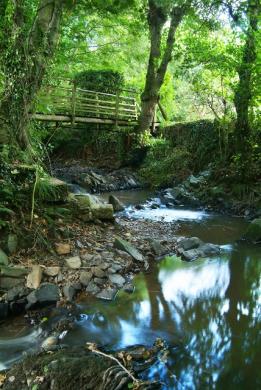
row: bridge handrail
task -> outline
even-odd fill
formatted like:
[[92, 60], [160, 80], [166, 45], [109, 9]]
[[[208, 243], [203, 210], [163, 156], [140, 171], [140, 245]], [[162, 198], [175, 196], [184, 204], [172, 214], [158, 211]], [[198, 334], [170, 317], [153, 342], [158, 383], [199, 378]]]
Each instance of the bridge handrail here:
[[123, 96], [121, 92], [126, 92], [134, 94], [134, 91], [126, 89], [117, 90], [115, 94], [85, 89], [77, 87], [76, 83], [72, 82], [71, 81], [72, 87], [61, 85], [45, 85], [42, 89], [43, 96], [42, 97], [42, 101], [49, 99], [49, 107], [51, 105], [56, 113], [63, 114], [65, 113], [71, 115], [73, 123], [75, 117], [78, 116], [98, 115], [101, 117], [112, 117], [115, 121], [116, 125], [119, 119], [133, 120], [137, 120], [138, 114], [138, 106], [134, 96]]

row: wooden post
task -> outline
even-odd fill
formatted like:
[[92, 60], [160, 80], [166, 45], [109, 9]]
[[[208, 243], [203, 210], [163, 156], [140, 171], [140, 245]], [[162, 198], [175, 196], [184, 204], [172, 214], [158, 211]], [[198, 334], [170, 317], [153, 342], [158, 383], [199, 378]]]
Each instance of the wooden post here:
[[[95, 97], [96, 101], [95, 105], [96, 107], [96, 118], [97, 116], [100, 117], [99, 112], [99, 98], [98, 93], [95, 93]], [[99, 132], [100, 127], [101, 126], [97, 123], [96, 127]]]
[[119, 126], [118, 125], [119, 108], [119, 100], [120, 92], [118, 89], [116, 93], [115, 104], [115, 127]]
[[72, 129], [75, 123], [76, 106], [76, 83], [77, 82], [73, 81], [72, 91], [71, 104], [71, 118], [72, 118], [71, 123], [71, 127]]

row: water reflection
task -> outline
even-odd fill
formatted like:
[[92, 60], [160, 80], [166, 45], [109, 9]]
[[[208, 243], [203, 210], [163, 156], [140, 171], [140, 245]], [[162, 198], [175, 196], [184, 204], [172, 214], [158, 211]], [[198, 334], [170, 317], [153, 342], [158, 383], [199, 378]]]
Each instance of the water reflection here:
[[[119, 293], [115, 301], [111, 303], [89, 298], [81, 303], [83, 315], [78, 322], [76, 328], [68, 333], [63, 342], [72, 345], [81, 345], [87, 341], [93, 341], [111, 348], [120, 348], [135, 344], [152, 344], [157, 337], [165, 338], [171, 347], [169, 356], [156, 363], [146, 374], [149, 378], [155, 379], [159, 378], [166, 383], [166, 389], [254, 389], [261, 388], [261, 380], [259, 370], [261, 359], [261, 348], [259, 327], [261, 316], [260, 274], [261, 276], [260, 247], [235, 243], [245, 228], [245, 223], [242, 219], [206, 215], [201, 211], [186, 211], [188, 217], [195, 221], [179, 222], [178, 234], [199, 237], [205, 241], [223, 245], [222, 256], [215, 258], [186, 263], [177, 258], [167, 258], [159, 264], [155, 263], [150, 274], [138, 275], [135, 280], [136, 289], [133, 294]], [[0, 336], [0, 370], [22, 356], [21, 352], [33, 347], [37, 342], [37, 334], [22, 328], [17, 333], [9, 334], [7, 328], [2, 329]], [[185, 219], [185, 210], [161, 209], [149, 210], [150, 215], [156, 215], [159, 219], [159, 213], [167, 213], [173, 221], [179, 213]], [[14, 323], [10, 325], [13, 332]]]
[[67, 335], [67, 342], [75, 344], [76, 338], [81, 343], [86, 340], [95, 340], [99, 343], [115, 348], [142, 343], [151, 343], [159, 336], [164, 337], [171, 346], [171, 353], [167, 362], [157, 363], [146, 375], [155, 378], [160, 377], [166, 384], [166, 388], [188, 389], [211, 388], [230, 389], [234, 388], [241, 389], [256, 388], [261, 381], [258, 375], [258, 360], [260, 363], [260, 336], [258, 326], [260, 319], [260, 308], [258, 300], [260, 293], [260, 266], [258, 250], [244, 245], [235, 246], [222, 257], [210, 260], [200, 260], [193, 263], [185, 263], [176, 258], [167, 258], [148, 275], [140, 275], [135, 279], [136, 289], [132, 296], [122, 292], [112, 304], [94, 301], [82, 304], [86, 315], [78, 325], [77, 329]]

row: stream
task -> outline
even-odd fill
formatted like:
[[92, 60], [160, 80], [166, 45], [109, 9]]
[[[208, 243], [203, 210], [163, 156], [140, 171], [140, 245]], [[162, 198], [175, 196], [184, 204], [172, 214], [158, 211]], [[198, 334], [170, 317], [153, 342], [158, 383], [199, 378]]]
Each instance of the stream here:
[[[260, 247], [244, 242], [238, 242], [248, 223], [244, 219], [213, 214], [200, 210], [189, 210], [181, 207], [171, 209], [163, 206], [153, 209], [147, 207], [137, 211], [132, 205], [146, 200], [151, 195], [146, 191], [130, 191], [116, 194], [127, 207], [122, 214], [124, 218], [159, 220], [178, 223], [176, 234], [186, 236], [196, 236], [207, 242], [222, 245], [222, 255], [187, 263], [176, 257], [169, 257], [154, 263], [149, 273], [141, 273], [134, 278], [135, 291], [131, 294], [120, 291], [113, 302], [102, 301], [94, 298], [82, 299], [79, 303], [82, 314], [74, 329], [69, 331], [63, 340], [64, 345], [82, 345], [89, 340], [110, 349], [124, 348], [131, 345], [140, 344], [150, 345], [159, 337], [165, 339], [169, 347], [168, 353], [162, 355], [158, 361], [143, 374], [146, 378], [163, 381], [166, 389], [256, 389], [261, 386], [260, 367], [261, 360], [260, 329], [261, 310], [260, 279], [261, 272]], [[11, 319], [1, 328], [0, 339], [0, 370], [10, 366], [26, 351], [39, 347], [39, 330], [27, 325], [22, 317], [17, 319]]]

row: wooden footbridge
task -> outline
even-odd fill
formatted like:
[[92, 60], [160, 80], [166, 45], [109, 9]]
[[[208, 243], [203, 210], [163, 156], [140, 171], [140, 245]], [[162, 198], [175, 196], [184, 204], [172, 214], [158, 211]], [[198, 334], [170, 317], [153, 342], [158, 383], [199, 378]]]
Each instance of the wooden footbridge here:
[[[70, 80], [62, 80], [59, 85], [47, 85], [43, 87], [39, 95], [36, 113], [32, 116], [36, 121], [52, 122], [67, 127], [73, 127], [84, 126], [84, 124], [103, 124], [119, 126], [133, 126], [137, 125], [140, 108], [137, 100], [138, 92], [130, 89], [123, 89], [119, 90], [113, 94], [95, 91], [79, 88], [75, 83]], [[156, 119], [152, 125], [153, 130], [160, 124]], [[161, 111], [164, 118], [164, 113], [159, 105]]]
[[[57, 124], [72, 127], [91, 123], [96, 124], [105, 124], [119, 126], [133, 126], [137, 124], [140, 108], [137, 102], [138, 93], [134, 90], [126, 89], [119, 90], [114, 94], [88, 90], [80, 88], [73, 82], [69, 80], [64, 80], [58, 85], [47, 85], [43, 87], [39, 95], [37, 109], [32, 118], [38, 121], [53, 122]], [[159, 123], [155, 120], [153, 124], [153, 128], [157, 127]]]

